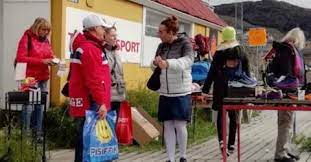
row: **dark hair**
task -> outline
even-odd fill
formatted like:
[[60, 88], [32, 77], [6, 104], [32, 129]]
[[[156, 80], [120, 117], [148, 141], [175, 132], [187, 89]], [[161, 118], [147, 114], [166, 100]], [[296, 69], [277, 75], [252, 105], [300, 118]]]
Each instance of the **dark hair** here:
[[161, 24], [162, 25], [166, 26], [167, 30], [167, 32], [173, 31], [172, 32], [174, 33], [172, 34], [177, 34], [179, 30], [179, 25], [178, 18], [173, 15], [174, 16], [171, 16], [162, 21]]
[[226, 59], [228, 60], [232, 60], [241, 59], [240, 52], [241, 49], [239, 47], [237, 48], [231, 48], [226, 50]]

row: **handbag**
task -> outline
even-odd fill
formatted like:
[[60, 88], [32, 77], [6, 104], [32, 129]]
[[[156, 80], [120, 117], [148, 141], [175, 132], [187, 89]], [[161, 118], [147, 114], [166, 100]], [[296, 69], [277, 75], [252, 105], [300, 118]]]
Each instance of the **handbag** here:
[[161, 85], [160, 83], [160, 79], [161, 69], [159, 67], [155, 67], [157, 68], [153, 71], [153, 73], [149, 79], [147, 83], [147, 88], [151, 90], [155, 91], [159, 90]]
[[69, 65], [69, 72], [67, 77], [67, 81], [65, 85], [63, 87], [61, 91], [61, 92], [65, 97], [69, 97], [69, 81], [71, 73], [71, 68]]
[[65, 97], [69, 97], [69, 82], [67, 81], [65, 85], [63, 87], [61, 91], [61, 92]]

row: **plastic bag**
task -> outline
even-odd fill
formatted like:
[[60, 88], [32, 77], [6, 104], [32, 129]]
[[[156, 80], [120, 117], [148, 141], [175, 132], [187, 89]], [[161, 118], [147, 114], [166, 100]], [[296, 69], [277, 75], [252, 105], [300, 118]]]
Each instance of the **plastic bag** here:
[[116, 128], [116, 132], [119, 143], [123, 145], [131, 145], [133, 142], [132, 122], [131, 108], [128, 102], [126, 101], [124, 101], [121, 103], [119, 115]]
[[86, 111], [86, 119], [84, 124], [83, 133], [83, 162], [98, 162], [109, 161], [113, 160], [118, 159], [118, 143], [115, 132], [116, 112], [112, 111], [108, 112], [106, 119], [100, 120], [96, 111]]

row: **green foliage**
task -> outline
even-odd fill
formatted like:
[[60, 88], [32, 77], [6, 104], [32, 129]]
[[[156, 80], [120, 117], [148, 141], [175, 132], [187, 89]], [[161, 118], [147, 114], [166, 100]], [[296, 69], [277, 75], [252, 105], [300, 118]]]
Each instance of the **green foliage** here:
[[300, 151], [303, 152], [311, 152], [311, 137], [307, 137], [303, 135], [297, 135], [299, 136], [295, 137], [294, 141], [298, 146], [299, 144]]
[[311, 152], [311, 137], [306, 138], [304, 141], [303, 141], [301, 149], [307, 152]]
[[50, 147], [49, 149], [58, 148], [73, 148], [74, 146], [75, 140], [74, 142], [75, 136], [75, 128], [74, 119], [68, 115], [68, 103], [64, 103], [62, 106], [58, 107], [51, 108], [47, 113], [46, 124], [47, 128], [47, 137], [48, 143]]
[[41, 144], [37, 144], [37, 149], [36, 149], [34, 141], [29, 137], [25, 136], [25, 134], [23, 135], [23, 139], [21, 139], [21, 134], [20, 130], [16, 129], [12, 129], [10, 138], [7, 137], [7, 132], [3, 132], [8, 128], [4, 128], [0, 133], [0, 161], [10, 161], [19, 162], [30, 162], [30, 161], [34, 162], [38, 162], [41, 160], [42, 154], [42, 146]]
[[145, 110], [153, 117], [157, 117], [158, 104], [159, 98], [159, 94], [149, 90], [145, 87], [141, 86], [136, 90], [131, 90], [127, 91], [127, 98], [131, 105], [131, 106], [136, 107], [141, 107]]

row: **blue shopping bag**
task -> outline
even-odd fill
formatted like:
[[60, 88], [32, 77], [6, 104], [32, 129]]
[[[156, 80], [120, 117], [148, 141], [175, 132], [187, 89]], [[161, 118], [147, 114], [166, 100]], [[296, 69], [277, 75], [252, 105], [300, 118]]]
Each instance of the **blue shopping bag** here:
[[99, 119], [97, 112], [93, 111], [86, 111], [86, 119], [84, 124], [83, 133], [83, 162], [99, 162], [110, 161], [118, 159], [118, 143], [117, 138], [115, 132], [116, 112], [112, 111], [108, 112], [106, 119]]

